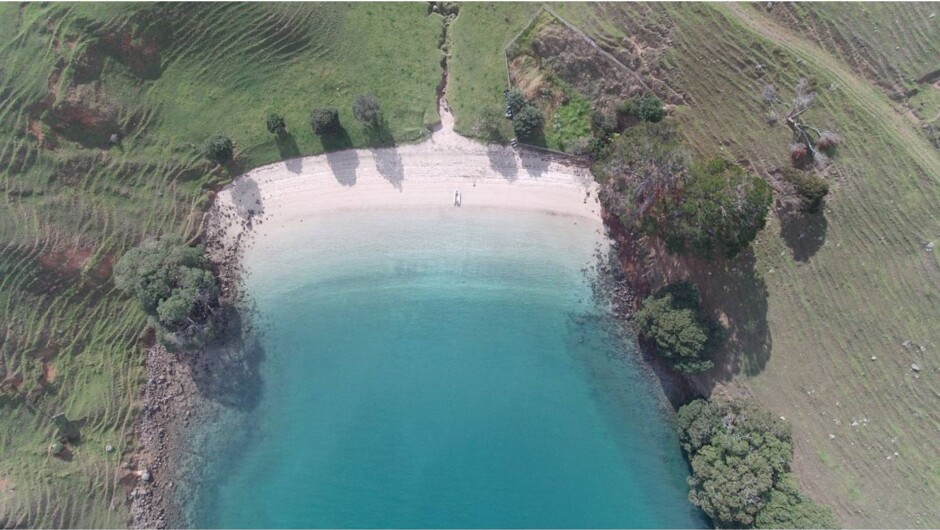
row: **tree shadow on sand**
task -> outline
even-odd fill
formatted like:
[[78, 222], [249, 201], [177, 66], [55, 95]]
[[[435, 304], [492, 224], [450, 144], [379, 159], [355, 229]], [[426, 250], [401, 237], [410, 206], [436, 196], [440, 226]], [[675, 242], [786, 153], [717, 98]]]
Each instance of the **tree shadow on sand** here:
[[232, 196], [235, 213], [246, 223], [250, 223], [254, 216], [263, 214], [264, 209], [263, 207], [262, 198], [258, 184], [253, 178], [246, 177], [235, 180], [232, 186]]
[[395, 189], [401, 191], [404, 178], [404, 170], [402, 158], [396, 147], [395, 141], [384, 119], [379, 125], [367, 128], [366, 132], [368, 137], [370, 146], [373, 146], [373, 155], [377, 170], [384, 178], [390, 182]]
[[801, 262], [808, 262], [825, 243], [828, 222], [821, 208], [819, 212], [813, 213], [802, 211], [797, 203], [787, 203], [776, 211], [781, 225], [780, 234], [793, 255], [794, 260]]
[[352, 141], [344, 128], [340, 127], [337, 132], [320, 136], [321, 143], [326, 151], [325, 158], [335, 178], [341, 185], [349, 187], [354, 186], [357, 180], [357, 169], [359, 165], [357, 152], [351, 149]]
[[246, 331], [243, 317], [237, 309], [230, 305], [219, 308], [214, 317], [219, 328], [218, 338], [209, 343], [200, 354], [186, 357], [191, 366], [193, 378], [201, 397], [241, 411], [250, 411], [256, 407], [262, 397], [263, 385], [258, 368], [264, 359], [264, 352], [256, 336]]
[[486, 151], [490, 168], [507, 180], [511, 182], [517, 179], [519, 170], [516, 158], [513, 151], [501, 145], [487, 144]]

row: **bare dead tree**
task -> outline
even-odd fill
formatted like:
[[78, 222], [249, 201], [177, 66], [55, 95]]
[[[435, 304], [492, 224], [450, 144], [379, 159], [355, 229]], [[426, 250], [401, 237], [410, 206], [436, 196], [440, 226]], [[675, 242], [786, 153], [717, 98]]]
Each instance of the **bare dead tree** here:
[[829, 154], [840, 142], [840, 136], [832, 131], [821, 130], [807, 122], [804, 116], [815, 104], [817, 96], [810, 82], [804, 78], [799, 81], [794, 88], [795, 95], [787, 108], [784, 102], [773, 85], [766, 85], [761, 92], [761, 97], [769, 109], [768, 122], [774, 124], [779, 120], [780, 112], [777, 107], [783, 106], [787, 111], [784, 117], [784, 121], [793, 133], [793, 141], [790, 147], [791, 158], [795, 164], [802, 165], [811, 161], [820, 169], [825, 168], [829, 161]]

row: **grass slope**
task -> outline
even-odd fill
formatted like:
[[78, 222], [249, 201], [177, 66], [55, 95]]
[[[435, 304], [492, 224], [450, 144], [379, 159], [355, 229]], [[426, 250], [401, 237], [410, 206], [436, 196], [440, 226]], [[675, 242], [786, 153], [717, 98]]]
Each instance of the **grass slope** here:
[[[109, 278], [114, 258], [149, 234], [196, 234], [209, 188], [230, 177], [232, 172], [287, 157], [323, 152], [324, 146], [309, 130], [308, 115], [313, 106], [336, 105], [349, 137], [342, 142], [362, 147], [369, 140], [350, 115], [354, 96], [371, 90], [381, 99], [391, 134], [398, 141], [417, 139], [437, 120], [435, 90], [440, 78], [439, 53], [440, 17], [427, 15], [425, 4], [3, 4], [0, 11], [0, 349], [0, 525], [118, 527], [127, 524], [120, 464], [133, 449], [131, 432], [145, 357], [136, 343], [146, 320], [135, 304], [116, 294]], [[69, 459], [51, 458], [46, 452], [56, 433], [49, 417], [60, 411], [81, 422], [82, 443], [72, 446]], [[219, 132], [235, 139], [240, 160], [228, 168], [211, 170], [197, 151], [206, 136]], [[278, 144], [264, 128], [264, 114], [269, 109], [284, 114], [293, 137]], [[104, 149], [108, 133], [123, 131], [123, 146]]]
[[[735, 328], [751, 335], [739, 352], [740, 374], [765, 406], [793, 423], [797, 472], [814, 499], [835, 506], [844, 526], [929, 527], [940, 525], [940, 462], [936, 457], [936, 430], [940, 424], [940, 397], [933, 382], [940, 374], [937, 358], [940, 336], [935, 317], [940, 313], [939, 266], [936, 254], [924, 252], [923, 243], [940, 238], [936, 205], [940, 196], [939, 156], [904, 115], [904, 110], [842, 62], [803, 37], [775, 24], [753, 6], [682, 4], [658, 5], [605, 4], [589, 10], [562, 4], [557, 9], [629, 63], [635, 39], [672, 39], [673, 44], [661, 59], [670, 86], [684, 94], [688, 103], [675, 112], [685, 137], [697, 152], [748, 160], [760, 172], [786, 164], [790, 133], [784, 127], [768, 128], [758, 93], [765, 82], [791, 88], [799, 77], [817, 77], [820, 87], [836, 87], [820, 97], [819, 106], [811, 112], [817, 122], [842, 134], [844, 140], [830, 175], [834, 184], [824, 220], [796, 221], [783, 215], [773, 218], [757, 239], [754, 273], [767, 288], [766, 296], [754, 295], [746, 285], [730, 282], [710, 295], [740, 320]], [[925, 368], [917, 377], [909, 367], [916, 362]], [[901, 345], [907, 340], [926, 347], [926, 351]], [[898, 4], [898, 11], [920, 9], [910, 4]]]

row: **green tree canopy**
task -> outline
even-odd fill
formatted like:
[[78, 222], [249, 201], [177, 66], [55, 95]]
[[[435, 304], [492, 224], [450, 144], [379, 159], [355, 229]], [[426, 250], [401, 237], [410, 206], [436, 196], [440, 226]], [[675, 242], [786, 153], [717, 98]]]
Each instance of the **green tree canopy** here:
[[517, 113], [513, 117], [513, 128], [516, 136], [522, 139], [527, 139], [533, 137], [541, 128], [543, 124], [543, 117], [541, 112], [535, 105], [527, 104]]
[[667, 286], [643, 301], [641, 309], [636, 313], [635, 318], [638, 333], [655, 344], [657, 354], [661, 356], [675, 369], [684, 373], [698, 373], [711, 369], [714, 364], [707, 357], [720, 342], [723, 334], [720, 325], [705, 318], [701, 310], [698, 292], [690, 283], [684, 282]]
[[266, 117], [266, 127], [269, 132], [278, 136], [283, 135], [286, 131], [286, 123], [282, 116], [272, 112], [269, 112]]
[[510, 89], [506, 97], [506, 102], [509, 108], [514, 115], [521, 111], [528, 103], [523, 93], [518, 89]]
[[664, 115], [664, 108], [663, 103], [658, 97], [648, 96], [638, 99], [632, 107], [632, 110], [639, 119], [643, 121], [655, 123], [661, 121]]
[[380, 126], [382, 122], [382, 116], [380, 104], [377, 98], [374, 94], [368, 94], [360, 95], [355, 98], [353, 106], [353, 113], [355, 118], [367, 127], [372, 128]]
[[203, 155], [209, 160], [218, 164], [224, 164], [228, 162], [232, 159], [234, 152], [234, 145], [230, 138], [220, 135], [214, 135], [207, 140], [203, 148]]
[[727, 402], [696, 400], [680, 408], [677, 418], [680, 440], [690, 459], [692, 470], [690, 500], [704, 511], [719, 528], [773, 528], [782, 527], [799, 528], [834, 527], [836, 522], [827, 508], [817, 505], [800, 492], [790, 470], [792, 459], [792, 435], [788, 425], [760, 408], [752, 400], [738, 400]]
[[310, 121], [313, 132], [319, 136], [335, 133], [340, 130], [340, 123], [338, 110], [334, 108], [316, 108], [311, 113]]
[[647, 221], [647, 225], [664, 239], [670, 251], [683, 253], [690, 252], [702, 258], [710, 258], [720, 255], [732, 258], [749, 245], [764, 226], [766, 215], [772, 201], [772, 190], [764, 180], [723, 159], [714, 159], [694, 163], [685, 178], [680, 181], [671, 194], [660, 197]]
[[205, 322], [212, 308], [217, 302], [219, 293], [216, 281], [209, 267], [209, 263], [201, 247], [189, 247], [176, 238], [166, 237], [158, 240], [149, 240], [125, 253], [115, 265], [113, 276], [115, 284], [121, 290], [136, 297], [144, 311], [155, 318], [164, 329], [173, 332], [180, 331], [194, 324]]

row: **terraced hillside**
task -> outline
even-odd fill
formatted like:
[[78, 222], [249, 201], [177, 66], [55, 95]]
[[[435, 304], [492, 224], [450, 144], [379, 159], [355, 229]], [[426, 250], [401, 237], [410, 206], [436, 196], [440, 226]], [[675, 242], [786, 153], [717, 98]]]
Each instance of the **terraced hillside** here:
[[[395, 141], [417, 139], [437, 120], [435, 90], [440, 78], [439, 51], [440, 17], [428, 16], [425, 4], [346, 5], [334, 4], [3, 4], [0, 9], [0, 315], [0, 526], [49, 526], [118, 527], [126, 525], [125, 486], [137, 479], [121, 467], [134, 449], [130, 436], [142, 373], [145, 318], [136, 305], [116, 294], [109, 277], [113, 260], [144, 237], [172, 233], [195, 236], [212, 189], [242, 169], [285, 158], [322, 152], [325, 148], [307, 124], [313, 106], [338, 106], [347, 134], [342, 144], [365, 146], [369, 140], [353, 120], [350, 103], [357, 94], [373, 91], [379, 98]], [[229, 134], [236, 142], [237, 159], [227, 167], [213, 168], [200, 157], [199, 145], [213, 133]], [[51, 417], [62, 411], [79, 431], [57, 457], [48, 451], [59, 435]], [[269, 109], [284, 115], [291, 135], [278, 143], [265, 129], [264, 116]], [[120, 145], [108, 146], [112, 133], [120, 134]]]
[[[843, 524], [850, 527], [935, 527], [940, 524], [940, 464], [937, 455], [940, 403], [936, 378], [940, 377], [940, 280], [940, 260], [925, 245], [940, 238], [936, 204], [940, 198], [940, 155], [917, 130], [903, 108], [839, 57], [765, 15], [763, 5], [601, 4], [587, 10], [566, 3], [555, 8], [625, 63], [645, 70], [682, 96], [684, 103], [673, 112], [688, 142], [699, 152], [745, 161], [764, 174], [788, 163], [789, 130], [766, 124], [759, 90], [768, 82], [789, 91], [800, 77], [815, 78], [822, 89], [813, 120], [841, 134], [844, 141], [828, 174], [834, 186], [823, 217], [799, 217], [781, 208], [759, 236], [752, 265], [746, 256], [718, 275], [722, 281], [704, 281], [704, 296], [711, 306], [731, 319], [732, 329], [743, 337], [729, 344], [738, 360], [735, 372], [766, 407], [794, 424], [797, 470], [804, 486], [816, 500], [835, 506]], [[898, 3], [893, 12], [907, 20], [918, 17], [922, 6]], [[919, 42], [937, 27], [921, 25], [904, 40]], [[858, 27], [861, 40], [876, 39]], [[816, 6], [801, 5], [800, 10], [814, 11]]]

